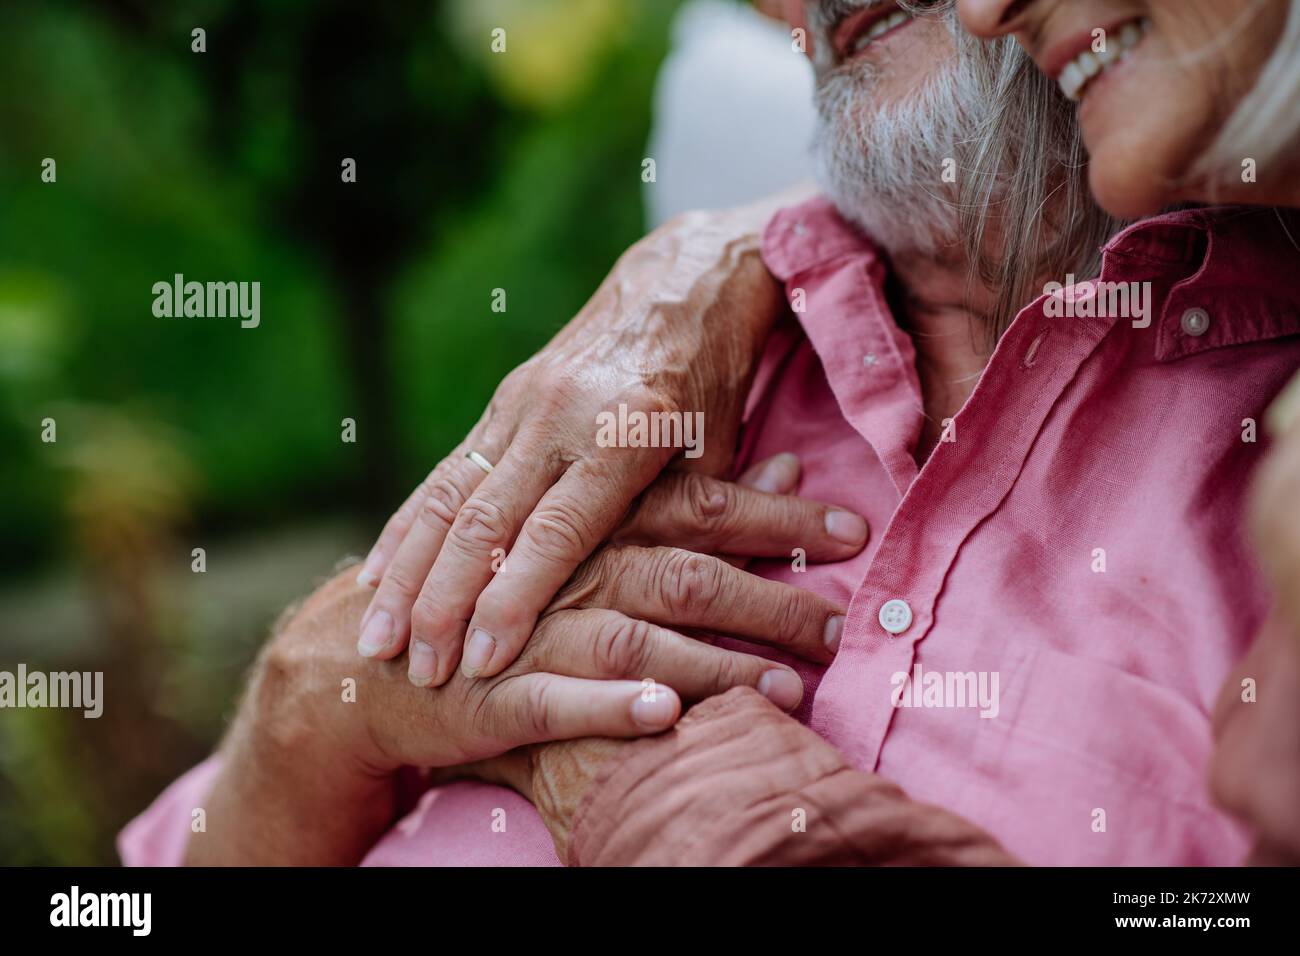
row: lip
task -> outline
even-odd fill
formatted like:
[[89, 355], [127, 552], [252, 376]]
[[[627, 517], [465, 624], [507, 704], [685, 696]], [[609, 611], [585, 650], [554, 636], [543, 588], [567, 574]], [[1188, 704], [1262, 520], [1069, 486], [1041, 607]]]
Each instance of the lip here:
[[[858, 11], [846, 17], [834, 31], [832, 41], [836, 54], [841, 60], [847, 59], [853, 55], [852, 45], [876, 23], [899, 11], [901, 7], [892, 2], [880, 3]], [[913, 20], [908, 21], [874, 39], [875, 42], [891, 35]]]
[[1107, 101], [1108, 92], [1113, 84], [1124, 77], [1130, 63], [1118, 63], [1091, 81], [1078, 108], [1079, 125], [1084, 132], [1085, 143], [1089, 142], [1090, 135], [1096, 135], [1097, 131], [1094, 124], [1094, 118], [1100, 108], [1102, 117], [1107, 115], [1102, 107]]
[[[1094, 26], [1071, 36], [1048, 47], [1037, 55], [1035, 59], [1043, 73], [1054, 82], [1058, 81], [1066, 66], [1082, 52], [1091, 50], [1093, 41], [1093, 33], [1098, 27]], [[1109, 22], [1098, 25], [1105, 31], [1108, 38], [1117, 28], [1140, 18], [1135, 14], [1115, 17]]]

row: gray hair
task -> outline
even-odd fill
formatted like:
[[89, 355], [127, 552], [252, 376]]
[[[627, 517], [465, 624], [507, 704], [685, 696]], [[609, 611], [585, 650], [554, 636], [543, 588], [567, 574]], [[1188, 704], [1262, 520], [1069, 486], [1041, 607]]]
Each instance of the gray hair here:
[[[1239, 182], [1243, 163], [1247, 158], [1255, 160], [1259, 169], [1279, 175], [1289, 171], [1283, 168], [1284, 163], [1300, 163], [1300, 79], [1300, 0], [1291, 0], [1285, 25], [1275, 48], [1254, 86], [1229, 117], [1213, 143], [1192, 168], [1191, 179], [1207, 184], [1212, 199], [1226, 184]], [[1257, 0], [1256, 7], [1268, 1]]]
[[[878, 114], [862, 114], [860, 98], [855, 123], [843, 123], [852, 96], [864, 96], [862, 81], [854, 83], [853, 72], [860, 64], [828, 70], [826, 59], [819, 64], [818, 98], [823, 124], [818, 143], [820, 183], [834, 202], [889, 248], [899, 237], [885, 235], [885, 229], [915, 232], [936, 231], [958, 243], [971, 266], [971, 283], [982, 282], [994, 295], [995, 305], [982, 319], [991, 346], [1024, 306], [1040, 296], [1046, 278], [1093, 277], [1099, 272], [1101, 247], [1121, 225], [1097, 206], [1088, 188], [1086, 158], [1073, 106], [1009, 37], [981, 44], [957, 25], [953, 0], [898, 0], [910, 14], [946, 18], [952, 29], [958, 57], [951, 70], [943, 70], [901, 104], [892, 104]], [[956, 160], [956, 183], [941, 183], [939, 173], [942, 157]], [[843, 13], [835, 0], [829, 0], [827, 14]], [[926, 236], [911, 237], [916, 248], [926, 249]], [[911, 121], [923, 115], [928, 122], [921, 130]]]

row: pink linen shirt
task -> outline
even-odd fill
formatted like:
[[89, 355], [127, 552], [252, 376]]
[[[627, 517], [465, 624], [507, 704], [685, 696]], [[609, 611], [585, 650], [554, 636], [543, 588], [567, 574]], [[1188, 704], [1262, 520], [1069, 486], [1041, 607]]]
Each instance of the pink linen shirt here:
[[[1241, 534], [1242, 495], [1265, 446], [1252, 425], [1300, 362], [1300, 252], [1287, 235], [1300, 236], [1300, 217], [1240, 208], [1188, 211], [1144, 221], [1116, 236], [1105, 248], [1102, 283], [1151, 283], [1149, 322], [1107, 314], [1105, 288], [1089, 281], [1026, 306], [1005, 333], [974, 391], [921, 468], [912, 457], [924, 419], [913, 345], [889, 312], [882, 256], [822, 199], [777, 214], [764, 235], [764, 258], [795, 304], [797, 317], [776, 329], [753, 387], [737, 467], [785, 450], [803, 461], [801, 495], [850, 507], [869, 519], [873, 534], [864, 552], [847, 562], [802, 568], [797, 560], [757, 562], [751, 571], [813, 590], [850, 606], [838, 656], [825, 670], [767, 650], [798, 668], [808, 691], [797, 715], [861, 770], [876, 771], [917, 798], [965, 816], [1030, 864], [1236, 865], [1249, 848], [1244, 832], [1209, 801], [1210, 714], [1221, 682], [1262, 625], [1270, 601]], [[459, 782], [434, 789], [368, 853], [364, 864], [557, 865], [550, 838], [534, 810], [511, 790]], [[180, 779], [120, 834], [119, 851], [127, 864], [175, 864], [182, 859], [192, 807], [199, 806], [215, 771], [215, 756]], [[982, 681], [989, 707], [960, 695]], [[493, 830], [495, 809], [506, 809], [506, 832]], [[1048, 317], [1068, 300], [1073, 317]], [[901, 681], [920, 667], [919, 687]]]

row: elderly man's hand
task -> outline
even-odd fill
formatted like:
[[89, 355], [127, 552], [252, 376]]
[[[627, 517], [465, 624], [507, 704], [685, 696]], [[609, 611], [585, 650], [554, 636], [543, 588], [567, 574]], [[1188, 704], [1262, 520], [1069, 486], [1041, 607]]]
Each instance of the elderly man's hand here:
[[[493, 677], [519, 654], [542, 610], [583, 559], [615, 529], [633, 500], [680, 451], [661, 447], [600, 448], [597, 417], [604, 412], [704, 414], [708, 437], [691, 469], [717, 476], [728, 466], [751, 377], [771, 325], [786, 303], [759, 257], [759, 233], [779, 198], [735, 212], [690, 214], [661, 227], [627, 252], [587, 306], [544, 350], [505, 379], [484, 416], [462, 444], [438, 465], [392, 517], [367, 559], [357, 581], [379, 587], [363, 622], [358, 648], [364, 656], [392, 657], [414, 639], [425, 658], [438, 661], [432, 685], [446, 683], [464, 656], [466, 673]], [[493, 575], [493, 567], [509, 548], [511, 575]], [[491, 465], [491, 474], [467, 454], [472, 452]]]
[[[795, 708], [802, 697], [802, 682], [791, 669], [759, 657], [715, 647], [680, 631], [704, 631], [771, 645], [813, 661], [829, 662], [837, 648], [843, 623], [843, 608], [807, 590], [753, 576], [720, 558], [655, 543], [673, 540], [728, 554], [784, 554], [802, 545], [813, 560], [849, 557], [865, 543], [867, 528], [860, 518], [830, 506], [775, 493], [792, 490], [798, 479], [797, 461], [786, 455], [756, 465], [735, 485], [696, 475], [664, 475], [619, 530], [620, 543], [607, 545], [585, 562], [544, 612], [524, 653], [500, 675], [477, 681], [457, 672], [428, 702], [404, 691], [376, 714], [363, 706], [366, 727], [353, 746], [375, 744], [379, 752], [365, 755], [384, 769], [406, 764], [437, 768], [497, 754], [521, 744], [591, 735], [631, 737], [664, 729], [677, 718], [679, 694], [696, 701], [740, 685], [751, 686], [785, 709]], [[286, 671], [290, 685], [322, 672], [320, 645], [285, 638], [273, 672]], [[831, 515], [858, 522], [858, 544], [850, 545], [829, 536]], [[408, 673], [414, 684], [429, 684], [432, 669], [412, 654]], [[346, 652], [332, 669], [356, 671], [361, 663]], [[413, 737], [409, 731], [413, 722], [427, 729]], [[277, 690], [272, 697], [290, 699], [299, 695]]]

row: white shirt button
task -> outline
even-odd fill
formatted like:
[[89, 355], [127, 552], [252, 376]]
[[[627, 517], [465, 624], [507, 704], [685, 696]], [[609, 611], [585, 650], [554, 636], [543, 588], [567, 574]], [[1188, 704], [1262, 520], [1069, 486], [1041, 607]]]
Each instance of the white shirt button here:
[[1198, 337], [1202, 335], [1208, 330], [1210, 319], [1208, 312], [1200, 308], [1192, 308], [1184, 312], [1181, 321], [1182, 331], [1189, 336]]
[[909, 627], [913, 619], [913, 613], [906, 601], [899, 599], [891, 599], [881, 606], [878, 617], [882, 627], [891, 634], [900, 634]]

